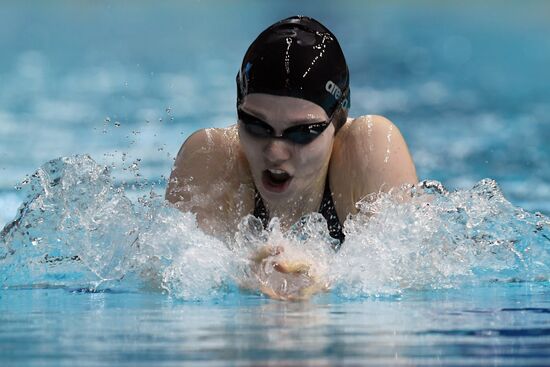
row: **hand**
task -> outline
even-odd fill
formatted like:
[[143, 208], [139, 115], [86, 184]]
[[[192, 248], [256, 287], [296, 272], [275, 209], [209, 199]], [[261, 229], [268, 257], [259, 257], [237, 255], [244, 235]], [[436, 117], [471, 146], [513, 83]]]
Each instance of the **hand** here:
[[291, 251], [285, 251], [285, 247], [279, 246], [268, 245], [261, 248], [251, 259], [251, 268], [252, 272], [259, 284], [259, 288], [261, 292], [274, 299], [295, 301], [308, 299], [313, 295], [320, 292], [328, 290], [328, 284], [322, 282], [319, 276], [319, 269], [312, 264], [301, 254]]

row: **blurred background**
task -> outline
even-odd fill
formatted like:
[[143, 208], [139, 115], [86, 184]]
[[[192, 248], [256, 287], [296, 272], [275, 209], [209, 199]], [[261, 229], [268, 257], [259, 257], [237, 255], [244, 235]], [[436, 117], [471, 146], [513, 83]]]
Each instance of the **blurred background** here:
[[298, 14], [313, 16], [331, 29], [339, 40], [347, 58], [351, 75], [351, 115], [382, 114], [400, 127], [415, 160], [420, 179], [437, 179], [450, 189], [468, 188], [485, 177], [496, 179], [511, 202], [530, 211], [550, 212], [550, 1], [490, 1], [478, 2], [450, 1], [227, 1], [19, 1], [1, 0], [0, 9], [0, 227], [13, 218], [24, 198], [16, 186], [46, 161], [62, 156], [87, 153], [97, 162], [111, 167], [115, 183], [136, 191], [151, 190], [162, 195], [176, 153], [187, 136], [197, 128], [227, 126], [235, 122], [235, 76], [248, 45], [265, 28], [279, 19]]

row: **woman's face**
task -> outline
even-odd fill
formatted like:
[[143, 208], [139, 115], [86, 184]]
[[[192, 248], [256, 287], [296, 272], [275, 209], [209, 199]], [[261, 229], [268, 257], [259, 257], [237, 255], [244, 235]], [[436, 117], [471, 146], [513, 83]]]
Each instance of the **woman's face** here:
[[[246, 130], [244, 122], [239, 119], [239, 137], [241, 146], [249, 163], [251, 172], [256, 186], [263, 198], [269, 201], [286, 201], [300, 199], [315, 193], [316, 188], [323, 186], [319, 183], [324, 182], [331, 155], [335, 129], [332, 123], [317, 137], [307, 144], [298, 144], [289, 140], [270, 137], [264, 138], [255, 136]], [[293, 97], [278, 96], [266, 94], [254, 93], [246, 96], [240, 107], [241, 111], [253, 118], [257, 118], [271, 127], [275, 136], [281, 136], [286, 129], [300, 125], [327, 122], [329, 118], [324, 110], [319, 106], [309, 101]]]

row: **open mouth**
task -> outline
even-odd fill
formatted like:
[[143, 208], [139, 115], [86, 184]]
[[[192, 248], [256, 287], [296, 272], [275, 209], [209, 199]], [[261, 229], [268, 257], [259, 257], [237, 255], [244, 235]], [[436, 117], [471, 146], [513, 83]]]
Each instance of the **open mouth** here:
[[274, 169], [268, 169], [263, 171], [262, 178], [262, 182], [264, 186], [268, 191], [280, 193], [286, 190], [292, 178], [288, 173], [282, 170]]

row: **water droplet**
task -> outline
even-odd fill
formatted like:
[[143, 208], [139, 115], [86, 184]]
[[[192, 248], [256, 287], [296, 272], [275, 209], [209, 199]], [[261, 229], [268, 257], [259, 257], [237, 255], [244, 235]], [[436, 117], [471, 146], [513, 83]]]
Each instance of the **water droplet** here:
[[387, 140], [387, 145], [386, 154], [384, 159], [384, 163], [388, 163], [390, 156], [391, 140], [393, 128], [393, 125], [390, 125], [388, 129]]
[[118, 121], [117, 120], [114, 124], [115, 127], [120, 127], [121, 125], [122, 124]]

